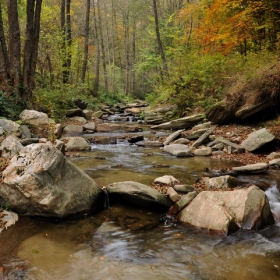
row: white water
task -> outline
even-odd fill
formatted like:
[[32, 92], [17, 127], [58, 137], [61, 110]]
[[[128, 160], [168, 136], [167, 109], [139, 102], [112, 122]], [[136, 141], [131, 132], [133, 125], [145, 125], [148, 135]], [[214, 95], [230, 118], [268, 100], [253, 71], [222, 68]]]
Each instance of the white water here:
[[279, 227], [280, 225], [280, 194], [279, 189], [278, 189], [276, 184], [274, 185], [265, 191], [265, 192], [270, 204], [271, 210], [275, 220], [275, 222]]

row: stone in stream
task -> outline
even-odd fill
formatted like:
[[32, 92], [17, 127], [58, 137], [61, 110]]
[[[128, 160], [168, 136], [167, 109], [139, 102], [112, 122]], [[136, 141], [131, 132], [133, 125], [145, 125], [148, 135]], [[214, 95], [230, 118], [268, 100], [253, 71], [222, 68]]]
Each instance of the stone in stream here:
[[131, 143], [135, 143], [141, 141], [145, 140], [143, 139], [145, 138], [141, 135], [135, 135], [137, 136], [133, 136], [129, 138], [128, 137], [128, 142]]
[[255, 163], [257, 164], [252, 164], [238, 167], [234, 167], [231, 169], [239, 174], [250, 174], [263, 173], [267, 171], [269, 167], [270, 166], [266, 163]]
[[167, 191], [167, 195], [168, 195], [172, 202], [176, 202], [181, 199], [180, 198], [180, 197], [176, 191], [171, 187], [169, 187]]
[[68, 126], [64, 127], [63, 131], [63, 135], [66, 136], [78, 136], [83, 134], [83, 127], [80, 125], [66, 125]]
[[224, 176], [222, 176], [211, 178], [207, 181], [207, 187], [210, 189], [222, 189], [229, 188], [231, 189], [237, 187], [237, 182], [236, 178], [228, 175]]
[[104, 194], [100, 187], [87, 175], [72, 163], [65, 158], [63, 154], [54, 147], [47, 144], [31, 144], [22, 149], [17, 155], [13, 157], [8, 166], [3, 172], [3, 182], [0, 187], [0, 196], [1, 200], [8, 204], [10, 209], [16, 212], [31, 216], [56, 217], [61, 218], [87, 211], [100, 210], [103, 205], [103, 200]]
[[180, 183], [179, 180], [178, 180], [174, 177], [170, 175], [164, 175], [164, 176], [156, 178], [154, 181], [155, 184], [161, 184], [166, 185], [173, 186]]
[[110, 202], [123, 203], [134, 206], [138, 206], [146, 208], [153, 210], [157, 210], [160, 211], [169, 209], [172, 204], [172, 201], [159, 192], [153, 189], [146, 185], [131, 181], [127, 181], [123, 182], [119, 182], [111, 184], [106, 187], [109, 195]]
[[193, 155], [190, 148], [186, 145], [180, 144], [169, 144], [171, 145], [164, 146], [163, 151], [168, 153], [174, 156], [181, 157], [192, 157]]
[[181, 135], [181, 133], [185, 130], [183, 129], [176, 131], [167, 137], [165, 141], [162, 143], [165, 145], [167, 145], [172, 141]]
[[137, 146], [150, 147], [162, 147], [163, 145], [163, 143], [159, 141], [140, 141], [142, 142], [137, 142], [136, 144]]
[[213, 127], [209, 129], [204, 133], [192, 144], [192, 148], [196, 148], [204, 143], [208, 138], [211, 133], [212, 135], [213, 130], [214, 132], [215, 127]]
[[192, 191], [194, 192], [189, 192], [189, 193], [181, 197], [182, 198], [178, 201], [172, 206], [171, 207], [168, 212], [171, 215], [175, 215], [177, 214], [188, 205], [189, 205], [191, 201], [195, 198], [197, 194], [196, 191]]
[[241, 146], [246, 149], [246, 150], [251, 152], [256, 150], [265, 144], [269, 143], [275, 140], [276, 138], [276, 136], [269, 132], [266, 128], [263, 128], [259, 130], [251, 133], [248, 135], [247, 139], [242, 142]]
[[210, 156], [212, 153], [212, 149], [209, 147], [205, 147], [203, 148], [199, 148], [194, 150], [193, 152], [195, 156]]
[[227, 235], [239, 228], [247, 230], [257, 230], [261, 228], [274, 223], [274, 219], [271, 212], [269, 202], [264, 192], [254, 185], [250, 187], [232, 191], [204, 191], [198, 194], [187, 207], [182, 210], [177, 217], [180, 222], [192, 225], [196, 227], [206, 229]]
[[90, 144], [82, 137], [70, 137], [68, 143], [66, 145], [66, 150], [69, 151], [83, 151], [90, 150], [91, 148]]
[[186, 193], [193, 192], [195, 190], [193, 186], [189, 185], [174, 185], [174, 189], [178, 192], [182, 193]]

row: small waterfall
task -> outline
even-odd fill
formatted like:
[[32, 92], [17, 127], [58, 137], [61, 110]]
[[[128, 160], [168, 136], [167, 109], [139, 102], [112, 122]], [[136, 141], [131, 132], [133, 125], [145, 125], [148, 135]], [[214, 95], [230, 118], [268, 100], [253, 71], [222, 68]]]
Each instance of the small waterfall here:
[[105, 194], [104, 205], [104, 209], [106, 209], [110, 208], [109, 197], [107, 189], [104, 185], [102, 188], [102, 189]]
[[265, 191], [265, 193], [269, 201], [271, 210], [274, 217], [275, 221], [277, 225], [280, 225], [280, 193], [278, 189], [276, 184], [274, 185]]

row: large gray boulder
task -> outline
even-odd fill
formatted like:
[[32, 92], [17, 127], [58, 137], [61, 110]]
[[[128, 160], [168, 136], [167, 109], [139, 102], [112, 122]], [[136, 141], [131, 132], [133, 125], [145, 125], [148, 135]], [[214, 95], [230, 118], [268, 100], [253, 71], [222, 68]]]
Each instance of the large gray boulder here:
[[251, 152], [256, 150], [265, 144], [269, 143], [275, 140], [276, 138], [276, 136], [269, 132], [266, 128], [263, 128], [259, 130], [251, 133], [250, 133], [247, 138], [242, 142], [241, 146], [246, 149], [246, 150]]
[[0, 128], [2, 128], [7, 135], [13, 134], [14, 135], [18, 137], [20, 137], [22, 133], [22, 131], [20, 125], [13, 121], [4, 119], [0, 119]]
[[187, 117], [181, 118], [167, 122], [157, 125], [150, 127], [153, 129], [169, 129], [173, 130], [178, 129], [186, 129], [191, 127], [197, 124], [203, 120], [205, 116], [206, 115], [200, 114], [196, 115], [188, 116]]
[[19, 116], [22, 121], [31, 125], [32, 126], [37, 126], [49, 124], [49, 120], [50, 121], [47, 114], [42, 112], [39, 112], [35, 110], [24, 110]]
[[269, 202], [264, 192], [255, 186], [250, 186], [252, 187], [231, 191], [206, 191], [202, 192], [195, 197], [190, 204], [179, 213], [178, 218], [179, 221], [198, 227], [221, 233], [226, 235], [240, 228], [248, 230], [259, 229], [274, 222], [270, 207]]
[[134, 206], [138, 206], [150, 209], [157, 210], [161, 211], [166, 210], [172, 205], [172, 202], [161, 193], [143, 184], [131, 181], [126, 181], [124, 182], [120, 182], [111, 184], [107, 186], [107, 189], [109, 196], [110, 201], [120, 203], [124, 203], [129, 204]]
[[22, 149], [17, 155], [13, 157], [10, 163], [3, 173], [3, 183], [0, 187], [0, 196], [1, 200], [8, 204], [11, 209], [18, 213], [33, 216], [56, 217], [63, 217], [91, 210], [98, 210], [102, 207], [103, 192], [93, 180], [81, 170], [65, 158], [62, 153], [52, 146], [47, 144], [32, 144]]

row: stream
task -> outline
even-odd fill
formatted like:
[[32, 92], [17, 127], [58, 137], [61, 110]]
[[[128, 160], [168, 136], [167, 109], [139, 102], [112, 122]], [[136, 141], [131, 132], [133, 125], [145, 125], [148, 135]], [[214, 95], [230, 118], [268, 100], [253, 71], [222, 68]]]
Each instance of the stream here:
[[[258, 231], [239, 231], [229, 236], [223, 236], [179, 224], [171, 217], [147, 210], [120, 205], [113, 205], [98, 213], [64, 221], [35, 219], [21, 217], [18, 223], [1, 233], [0, 240], [0, 268], [4, 266], [4, 278], [0, 275], [0, 279], [69, 280], [96, 279], [145, 280], [155, 279], [168, 280], [173, 279], [196, 280], [268, 280], [280, 279], [280, 199], [279, 189], [280, 183], [278, 171], [267, 175], [237, 178], [244, 183], [249, 182], [267, 186], [266, 193], [269, 199], [276, 224]], [[206, 175], [205, 168], [216, 169], [236, 165], [236, 163], [211, 159], [207, 157], [177, 158], [163, 152], [158, 148], [147, 148], [129, 144], [125, 141], [121, 141], [116, 144], [108, 145], [92, 145], [91, 151], [79, 153], [78, 157], [68, 158], [76, 165], [83, 170], [101, 186], [105, 186], [114, 182], [134, 181], [149, 185], [159, 176], [172, 175], [184, 184], [191, 184], [199, 178]], [[102, 133], [103, 136], [118, 136], [118, 134]], [[143, 134], [146, 138], [150, 132], [144, 130]], [[165, 132], [158, 132], [160, 136]]]

